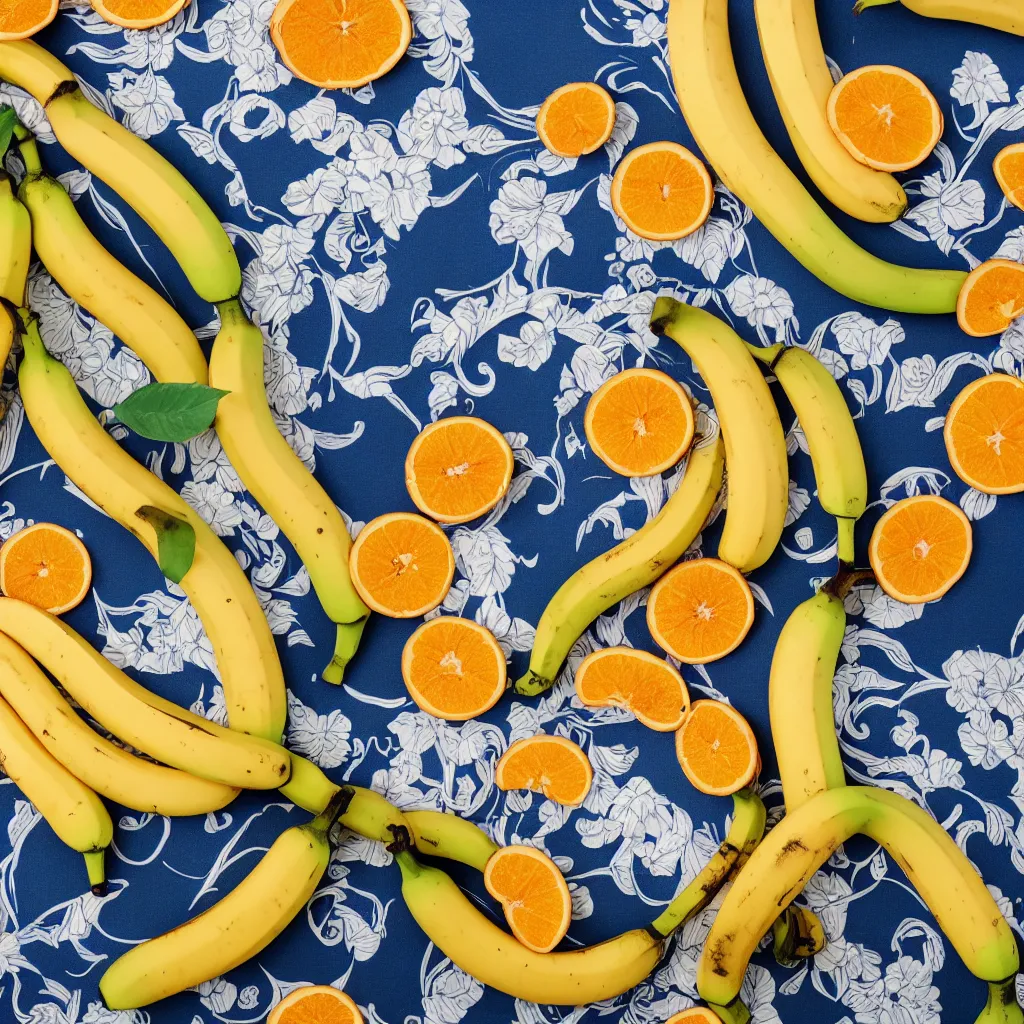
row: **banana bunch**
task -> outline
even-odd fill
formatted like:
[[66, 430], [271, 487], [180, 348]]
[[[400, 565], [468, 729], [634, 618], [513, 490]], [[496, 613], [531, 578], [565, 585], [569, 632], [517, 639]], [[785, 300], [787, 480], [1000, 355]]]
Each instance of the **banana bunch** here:
[[21, 330], [16, 311], [24, 303], [26, 283], [31, 255], [31, 224], [27, 212], [14, 194], [10, 180], [0, 164], [0, 376], [10, 354], [14, 339]]
[[[972, 23], [1024, 36], [1024, 12], [1018, 0], [898, 0], [908, 9], [923, 16]], [[869, 8], [896, 2], [896, 0], [857, 0], [854, 9], [858, 14]]]

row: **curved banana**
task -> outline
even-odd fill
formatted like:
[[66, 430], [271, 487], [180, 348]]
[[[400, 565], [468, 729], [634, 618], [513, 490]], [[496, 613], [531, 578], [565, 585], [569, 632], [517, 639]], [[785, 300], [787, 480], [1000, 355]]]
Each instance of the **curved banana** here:
[[477, 869], [482, 872], [491, 856], [499, 847], [481, 828], [472, 822], [452, 813], [429, 810], [410, 810], [403, 812], [417, 850], [421, 853], [458, 862]]
[[165, 300], [111, 255], [90, 232], [61, 183], [43, 171], [34, 138], [28, 137], [19, 144], [27, 170], [18, 194], [31, 215], [33, 243], [40, 260], [64, 291], [132, 349], [160, 382], [207, 383], [206, 360], [193, 331]]
[[125, 452], [92, 415], [68, 370], [45, 350], [35, 318], [24, 314], [24, 355], [19, 372], [19, 384], [26, 414], [41, 444], [69, 478], [104, 511], [132, 533], [158, 558], [160, 537], [152, 524], [136, 515], [143, 506], [153, 506], [191, 525], [195, 536], [195, 555], [191, 566], [180, 582], [201, 620], [214, 649], [232, 728], [278, 742], [283, 734], [287, 712], [284, 680], [275, 644], [263, 609], [233, 554], [202, 519], [174, 491]]
[[31, 224], [28, 212], [15, 195], [9, 177], [0, 166], [0, 373], [1, 377], [20, 327], [15, 309], [24, 303], [26, 282], [31, 256]]
[[685, 473], [677, 488], [656, 517], [619, 544], [576, 571], [558, 590], [548, 603], [538, 624], [528, 670], [514, 685], [515, 693], [532, 696], [545, 692], [553, 685], [561, 667], [572, 646], [593, 620], [614, 604], [660, 577], [680, 558], [700, 532], [713, 506], [722, 483], [724, 466], [724, 447], [720, 434], [695, 444], [689, 455]]
[[369, 612], [352, 585], [349, 572], [350, 535], [338, 508], [281, 435], [268, 406], [264, 380], [264, 340], [261, 330], [250, 322], [237, 299], [219, 304], [221, 326], [210, 357], [210, 383], [228, 392], [218, 403], [215, 425], [219, 439], [244, 484], [288, 537], [308, 570], [313, 587], [328, 617], [338, 625], [334, 656], [322, 674], [325, 680], [340, 684], [346, 665], [355, 652]]
[[231, 242], [215, 214], [185, 178], [158, 152], [91, 103], [82, 92], [69, 69], [32, 40], [0, 42], [0, 77], [30, 93], [43, 106], [54, 134], [71, 156], [110, 186], [144, 219], [169, 249], [200, 296], [210, 302], [220, 302], [239, 294], [242, 276]]
[[[1024, 35], [1024, 11], [1017, 0], [900, 0], [907, 9], [923, 16], [972, 23], [1019, 35]], [[896, 2], [896, 0], [857, 0], [854, 9], [857, 14], [868, 8]]]
[[701, 997], [715, 1006], [735, 1005], [750, 957], [775, 918], [801, 891], [811, 877], [842, 843], [855, 834], [865, 834], [885, 847], [902, 868], [969, 969], [976, 977], [997, 984], [1013, 978], [1019, 966], [1017, 941], [981, 878], [950, 836], [929, 814], [899, 795], [874, 787], [849, 786], [823, 792], [786, 815], [753, 853], [724, 900], [705, 943], [697, 972], [697, 987]]
[[275, 789], [291, 774], [291, 757], [284, 748], [268, 740], [227, 729], [150, 692], [115, 666], [61, 619], [25, 602], [0, 596], [0, 631], [15, 641], [40, 663], [90, 716], [122, 741], [167, 765], [228, 786], [252, 789]]
[[727, 838], [710, 862], [649, 927], [635, 929], [596, 945], [571, 952], [534, 953], [484, 916], [444, 871], [420, 864], [409, 850], [410, 837], [400, 829], [396, 830], [396, 842], [391, 846], [402, 873], [402, 892], [412, 916], [443, 954], [482, 983], [525, 1001], [558, 1005], [580, 1005], [616, 997], [643, 981], [660, 961], [666, 939], [672, 931], [711, 900], [741, 855], [757, 845], [764, 828], [764, 806], [752, 791], [744, 790], [734, 796], [734, 817]]
[[[5, 366], [19, 331], [19, 323], [17, 319], [17, 313], [4, 301], [0, 299], [0, 376]], [[0, 420], [6, 412], [6, 408], [0, 408]]]
[[234, 799], [238, 790], [133, 756], [96, 733], [77, 714], [24, 650], [6, 635], [0, 634], [0, 693], [9, 703], [28, 728], [53, 757], [92, 790], [118, 803], [139, 811], [170, 816], [201, 814], [222, 808]]
[[724, 437], [728, 503], [725, 522], [718, 549], [718, 557], [746, 573], [767, 562], [780, 540], [788, 507], [789, 479], [785, 437], [772, 395], [745, 343], [724, 321], [705, 311], [664, 296], [655, 301], [650, 327], [653, 333], [670, 337], [690, 356], [711, 394]]
[[6, 701], [0, 698], [0, 767], [37, 809], [61, 840], [72, 849], [83, 854], [92, 891], [95, 895], [106, 895], [106, 886], [104, 863], [105, 851], [112, 841], [113, 825], [107, 809], [93, 791], [72, 774], [46, 750]]
[[347, 794], [342, 793], [322, 814], [310, 822], [285, 830], [244, 880], [210, 908], [184, 924], [160, 936], [137, 945], [112, 963], [100, 979], [99, 991], [108, 1009], [116, 1011], [138, 1008], [191, 988], [229, 971], [264, 950], [304, 908], [315, 891], [331, 857], [330, 831]]
[[736, 73], [728, 30], [728, 0], [670, 0], [667, 28], [670, 62], [681, 109], [694, 139], [724, 183], [793, 256], [824, 283], [851, 299], [895, 311], [925, 313], [949, 313], [955, 310], [959, 291], [966, 278], [965, 272], [913, 269], [888, 263], [868, 253], [849, 238], [832, 221], [776, 153], [759, 128], [747, 104]]
[[907, 205], [907, 196], [898, 181], [890, 174], [872, 169], [856, 161], [840, 143], [827, 120], [826, 109], [833, 82], [826, 60], [819, 32], [814, 0], [756, 0], [754, 5], [762, 54], [775, 97], [798, 158], [815, 184], [830, 201], [849, 215], [866, 222], [885, 223], [899, 219]]
[[854, 526], [866, 509], [868, 498], [868, 481], [863, 453], [853, 419], [842, 392], [833, 376], [821, 362], [806, 350], [793, 346], [776, 345], [769, 348], [750, 347], [754, 357], [767, 364], [779, 382], [796, 413], [808, 445], [814, 470], [818, 500], [824, 510], [837, 518], [838, 528], [838, 556], [841, 562], [851, 566], [855, 563]]

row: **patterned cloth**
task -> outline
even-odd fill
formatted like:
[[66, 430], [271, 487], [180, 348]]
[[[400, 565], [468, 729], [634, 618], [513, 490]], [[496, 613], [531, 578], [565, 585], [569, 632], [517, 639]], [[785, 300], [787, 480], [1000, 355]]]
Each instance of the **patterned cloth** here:
[[[164, 28], [125, 32], [70, 6], [39, 39], [73, 68], [94, 98], [183, 169], [230, 227], [245, 271], [244, 297], [267, 334], [267, 391], [282, 430], [351, 518], [353, 531], [380, 513], [409, 508], [401, 461], [419, 427], [447, 412], [477, 413], [508, 433], [517, 457], [511, 500], [481, 521], [449, 530], [459, 567], [444, 613], [470, 616], [492, 628], [521, 674], [542, 607], [564, 577], [657, 514], [679, 476], [625, 481], [589, 453], [581, 424], [588, 395], [623, 366], [665, 367], [706, 403], [702, 382], [678, 349], [645, 329], [659, 289], [717, 310], [750, 341], [800, 343], [821, 355], [857, 412], [874, 502], [857, 535], [862, 556], [873, 520], [902, 495], [942, 492], [975, 520], [975, 554], [964, 580], [938, 605], [909, 608], [866, 586], [855, 591], [834, 693], [848, 777], [887, 787], [926, 805], [978, 865], [1017, 932], [1024, 867], [1024, 672], [1018, 552], [1021, 498], [982, 496], [951, 475], [939, 427], [954, 394], [989, 369], [1023, 372], [1024, 324], [979, 343], [960, 333], [953, 317], [894, 316], [849, 302], [812, 279], [723, 187], [702, 231], [672, 246], [632, 237], [609, 210], [610, 171], [628, 146], [666, 138], [690, 143], [667, 75], [666, 0], [407, 0], [416, 28], [410, 53], [386, 79], [353, 93], [319, 93], [281, 66], [266, 31], [274, 0], [196, 0]], [[375, 787], [403, 807], [448, 808], [481, 824], [501, 843], [533, 842], [557, 858], [575, 900], [570, 943], [592, 942], [645, 922], [693, 876], [721, 839], [731, 801], [697, 795], [678, 770], [671, 741], [614, 710], [587, 711], [574, 699], [569, 672], [543, 701], [505, 700], [483, 718], [457, 727], [428, 718], [406, 699], [398, 653], [415, 624], [374, 618], [342, 690], [318, 681], [334, 635], [290, 546], [239, 483], [211, 432], [183, 445], [150, 444], [114, 425], [114, 436], [178, 489], [237, 553], [266, 607], [291, 686], [288, 743], [339, 779]], [[689, 924], [650, 980], [612, 1005], [561, 1011], [522, 1004], [485, 989], [430, 948], [401, 903], [398, 873], [380, 846], [349, 836], [306, 912], [265, 953], [227, 976], [140, 1013], [111, 1013], [100, 1004], [96, 982], [111, 957], [201, 911], [240, 880], [281, 830], [306, 816], [278, 798], [249, 794], [207, 819], [163, 820], [120, 810], [108, 898], [82, 896], [84, 869], [10, 784], [0, 788], [9, 849], [1, 850], [0, 1019], [35, 1024], [203, 1024], [260, 1021], [280, 997], [302, 982], [343, 984], [374, 1024], [590, 1021], [656, 1024], [695, 1001], [694, 970], [710, 915]], [[924, 20], [895, 5], [852, 17], [849, 0], [820, 0], [826, 49], [840, 70], [883, 61], [912, 68], [933, 88], [947, 118], [943, 143], [907, 184], [912, 209], [893, 229], [836, 219], [873, 252], [909, 264], [966, 268], [994, 254], [1024, 260], [1024, 221], [999, 195], [990, 161], [1024, 129], [1021, 40], [972, 26]], [[855, 840], [811, 881], [804, 898], [821, 915], [831, 943], [809, 966], [783, 970], [762, 950], [743, 991], [757, 1023], [927, 1024], [973, 1020], [985, 999], [896, 866], [867, 840]], [[110, 658], [160, 693], [220, 720], [224, 707], [210, 647], [180, 590], [163, 579], [147, 554], [50, 465], [25, 420], [8, 371], [4, 394], [14, 402], [0, 431], [0, 536], [40, 519], [80, 530], [96, 561], [92, 598], [68, 618]], [[762, 795], [776, 811], [781, 802], [768, 726], [767, 679], [772, 646], [786, 615], [834, 565], [834, 522], [818, 508], [807, 446], [783, 402], [791, 459], [790, 515], [780, 551], [752, 579], [759, 611], [749, 640], [725, 661], [684, 673], [693, 694], [729, 699], [755, 723], [764, 758]], [[212, 316], [152, 234], [107, 187], [68, 162], [32, 103], [0, 86], [41, 138], [45, 163], [63, 179], [95, 233], [127, 264], [168, 293], [205, 341]], [[30, 288], [48, 345], [73, 371], [99, 415], [150, 378], [144, 366], [38, 272]], [[579, 811], [493, 787], [494, 762], [512, 740], [543, 730], [575, 738], [595, 764], [595, 789]], [[572, 79], [599, 79], [617, 98], [618, 124], [605, 150], [578, 161], [553, 158], [537, 144], [532, 119], [546, 93]], [[758, 119], [785, 157], [795, 163], [762, 68], [750, 2], [733, 1], [736, 61]], [[573, 654], [624, 642], [650, 649], [640, 593], [599, 620]], [[494, 913], [478, 874], [451, 870]], [[715, 553], [721, 520], [707, 528], [692, 552]]]

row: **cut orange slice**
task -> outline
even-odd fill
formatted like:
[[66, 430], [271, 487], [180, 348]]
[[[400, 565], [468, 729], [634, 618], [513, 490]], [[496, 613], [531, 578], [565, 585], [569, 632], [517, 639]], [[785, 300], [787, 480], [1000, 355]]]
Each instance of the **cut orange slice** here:
[[665, 1024], [722, 1024], [721, 1018], [708, 1007], [695, 1006], [673, 1015]]
[[702, 558], [683, 562], [671, 570], [654, 585], [648, 599], [647, 621], [650, 632], [656, 643], [679, 661], [690, 664], [702, 664], [722, 658], [736, 649], [748, 633], [754, 618], [754, 600], [750, 588], [742, 574], [732, 566], [717, 559]]
[[605, 89], [593, 82], [574, 82], [561, 87], [549, 95], [540, 108], [536, 120], [536, 128], [541, 142], [552, 154], [566, 158], [574, 158], [594, 152], [609, 140], [614, 126], [616, 113], [614, 100]]
[[59, 0], [4, 0], [0, 5], [0, 41], [25, 39], [33, 35], [51, 23], [58, 12]]
[[489, 893], [502, 904], [509, 927], [517, 940], [535, 952], [545, 953], [554, 949], [566, 934], [571, 918], [572, 905], [569, 889], [561, 870], [545, 853], [530, 846], [517, 845], [499, 848], [489, 859], [484, 870], [484, 883]]
[[669, 241], [687, 236], [702, 226], [709, 216], [713, 201], [714, 191], [709, 173], [697, 156], [677, 143], [662, 141], [638, 147], [626, 155], [616, 168], [610, 191], [611, 204], [615, 212], [634, 234], [654, 241]]
[[958, 296], [957, 317], [961, 329], [971, 337], [984, 337], [1000, 334], [1016, 319], [1024, 313], [1024, 265], [1011, 260], [992, 259], [982, 263], [968, 275]]
[[593, 770], [586, 753], [574, 742], [566, 738], [546, 735], [536, 735], [513, 742], [496, 764], [495, 783], [502, 790], [528, 790], [540, 793], [554, 802], [566, 806], [578, 806], [584, 801], [592, 784]]
[[299, 78], [321, 88], [358, 88], [386, 74], [406, 52], [412, 37], [411, 19], [403, 0], [279, 0], [270, 22], [270, 34], [284, 64]]
[[656, 731], [669, 732], [679, 728], [689, 709], [689, 695], [681, 675], [665, 661], [648, 652], [626, 647], [614, 647], [593, 652], [585, 658], [578, 668], [575, 679], [575, 690], [580, 700], [587, 706], [616, 706], [631, 711], [641, 723]]
[[993, 163], [993, 170], [998, 184], [1009, 202], [1016, 207], [1024, 209], [1024, 143], [1015, 143], [1004, 148], [996, 156]]
[[633, 367], [614, 375], [595, 392], [588, 403], [584, 420], [585, 432], [594, 453], [613, 471], [628, 477], [646, 476], [663, 472], [678, 463], [691, 445], [694, 434], [694, 415], [691, 401], [680, 384], [660, 370]]
[[731, 706], [722, 702], [707, 699], [694, 702], [680, 729], [676, 733], [676, 755], [685, 775], [696, 789], [710, 795], [730, 795], [750, 784], [761, 766], [755, 737], [745, 718]]
[[453, 524], [468, 522], [491, 510], [508, 491], [514, 466], [514, 458], [511, 448], [501, 432], [490, 424], [478, 418], [458, 416], [440, 420], [429, 425], [414, 439], [407, 456], [405, 466], [407, 489], [413, 501], [422, 512], [441, 522]]
[[406, 642], [402, 658], [402, 674], [411, 697], [420, 708], [433, 716], [450, 721], [464, 721], [480, 715], [495, 705], [506, 688], [507, 671], [504, 653], [494, 636], [484, 627], [468, 619], [440, 615], [421, 625]]
[[304, 986], [295, 990], [283, 999], [272, 1011], [265, 1024], [363, 1024], [364, 1019], [356, 1003], [346, 994], [330, 986]]
[[419, 617], [442, 603], [450, 588], [455, 568], [454, 554], [446, 536], [435, 523], [413, 513], [391, 513], [376, 518], [363, 527], [353, 544], [350, 554], [350, 571], [353, 583], [362, 600], [373, 610], [389, 617], [402, 618]]
[[141, 30], [164, 24], [172, 19], [189, 4], [191, 0], [91, 0], [93, 9], [107, 22], [129, 29]]
[[906, 498], [896, 503], [880, 518], [873, 531], [869, 547], [869, 561], [878, 583], [886, 594], [903, 603], [919, 605], [942, 597], [966, 571], [972, 553], [972, 529], [970, 521], [958, 506], [939, 496], [929, 494]]
[[60, 526], [48, 523], [38, 523], [27, 527], [11, 536], [0, 549], [0, 590], [6, 596], [19, 599], [58, 616], [78, 606], [88, 594], [92, 578], [91, 560], [85, 545], [74, 533]]
[[946, 417], [944, 431], [946, 449], [953, 469], [962, 480], [978, 491], [991, 494], [1004, 494], [1024, 491], [1024, 382], [1017, 377], [1001, 373], [993, 373], [978, 379], [965, 387], [954, 400]]
[[943, 133], [943, 115], [935, 97], [918, 77], [903, 69], [889, 65], [871, 65], [850, 72], [833, 87], [827, 105], [828, 120], [838, 139], [856, 161], [878, 170], [892, 172], [907, 170], [919, 165], [931, 154]]

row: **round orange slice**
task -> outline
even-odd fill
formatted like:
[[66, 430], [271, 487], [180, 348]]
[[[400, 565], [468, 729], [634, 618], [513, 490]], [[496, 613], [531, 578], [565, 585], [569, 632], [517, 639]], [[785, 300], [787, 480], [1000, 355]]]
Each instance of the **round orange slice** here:
[[991, 494], [1006, 494], [1024, 491], [1024, 382], [1017, 377], [1001, 373], [993, 373], [973, 381], [958, 394], [947, 413], [944, 430], [945, 445], [953, 469], [962, 480], [978, 491]]
[[364, 1019], [357, 1005], [350, 996], [330, 986], [310, 986], [302, 986], [290, 993], [271, 1011], [266, 1024], [363, 1024]]
[[361, 87], [389, 72], [405, 53], [412, 38], [411, 19], [403, 0], [279, 0], [270, 22], [270, 34], [284, 64], [299, 78], [321, 88], [336, 89]]
[[540, 108], [536, 120], [536, 128], [541, 142], [552, 154], [565, 158], [574, 158], [594, 152], [610, 138], [615, 123], [616, 113], [614, 100], [605, 89], [593, 82], [573, 82], [559, 88], [549, 95]]
[[702, 226], [709, 216], [713, 201], [714, 191], [709, 173], [697, 156], [677, 143], [662, 141], [638, 147], [625, 156], [616, 169], [611, 186], [610, 197], [613, 210], [634, 234], [654, 241], [671, 241], [687, 236]]
[[878, 583], [886, 594], [902, 603], [919, 604], [939, 599], [961, 578], [968, 566], [972, 550], [972, 529], [970, 521], [958, 506], [939, 496], [928, 494], [906, 498], [896, 503], [879, 519], [872, 533], [869, 548], [869, 561]]
[[0, 41], [25, 39], [33, 35], [51, 23], [58, 12], [59, 0], [4, 0], [0, 5]]
[[943, 115], [935, 98], [921, 79], [906, 70], [890, 65], [870, 65], [850, 72], [833, 87], [827, 103], [828, 120], [838, 139], [856, 161], [878, 170], [892, 172], [908, 170], [921, 164], [933, 151], [943, 132]]
[[455, 416], [429, 424], [414, 440], [407, 455], [405, 467], [407, 489], [414, 503], [425, 514], [441, 522], [452, 524], [468, 522], [491, 510], [508, 491], [514, 466], [514, 458], [511, 448], [501, 432], [487, 422], [474, 417]]
[[586, 753], [575, 743], [567, 738], [542, 734], [521, 739], [511, 744], [496, 765], [495, 782], [500, 790], [527, 790], [540, 793], [554, 802], [566, 806], [578, 806], [584, 801], [592, 784], [593, 770]]
[[615, 706], [631, 711], [641, 723], [656, 731], [669, 732], [679, 728], [689, 709], [689, 695], [681, 675], [665, 661], [648, 652], [627, 647], [615, 647], [592, 652], [580, 664], [575, 677], [575, 691], [583, 704], [596, 707]]
[[676, 754], [682, 770], [693, 786], [701, 792], [711, 795], [730, 795], [750, 784], [761, 766], [755, 737], [745, 718], [731, 706], [722, 702], [704, 699], [694, 702], [675, 738]]
[[402, 659], [402, 674], [411, 697], [420, 708], [435, 717], [451, 721], [464, 721], [482, 714], [495, 705], [505, 690], [507, 678], [506, 660], [502, 649], [490, 631], [473, 621], [459, 617], [439, 616], [424, 623], [411, 636], [404, 647]]
[[545, 953], [554, 949], [566, 934], [571, 918], [572, 905], [569, 889], [561, 870], [545, 853], [530, 846], [514, 845], [499, 848], [489, 859], [485, 867], [484, 882], [489, 893], [502, 904], [509, 927], [518, 941], [535, 952]]
[[694, 415], [692, 403], [681, 385], [660, 370], [633, 367], [614, 375], [595, 392], [588, 403], [584, 419], [585, 432], [594, 453], [613, 471], [628, 477], [646, 476], [663, 472], [678, 463], [691, 445], [694, 434]]
[[1020, 209], [1024, 209], [1024, 143], [1015, 143], [1004, 148], [996, 156], [993, 163], [993, 170], [998, 184], [1009, 202]]
[[695, 1006], [673, 1015], [665, 1024], [722, 1024], [721, 1018], [708, 1007]]
[[36, 523], [14, 534], [0, 548], [0, 590], [8, 597], [20, 599], [58, 616], [78, 606], [88, 594], [92, 578], [91, 560], [85, 545], [73, 532], [51, 523]]
[[141, 30], [164, 24], [172, 19], [189, 4], [191, 0], [91, 0], [93, 9], [107, 22], [129, 29]]
[[391, 513], [376, 518], [363, 527], [353, 544], [350, 554], [350, 572], [354, 586], [364, 602], [373, 610], [389, 617], [402, 618], [418, 617], [440, 605], [449, 591], [455, 570], [455, 559], [450, 543], [440, 527], [421, 516], [411, 513]]
[[1000, 334], [1016, 319], [1024, 313], [1024, 265], [1008, 259], [992, 259], [982, 263], [970, 273], [961, 288], [957, 304], [957, 318], [962, 331], [973, 337], [985, 337]]
[[659, 580], [652, 589], [647, 603], [647, 622], [652, 637], [659, 646], [682, 663], [701, 664], [722, 658], [736, 649], [748, 633], [754, 618], [754, 599], [747, 581], [737, 569], [718, 559], [702, 558], [680, 563]]

